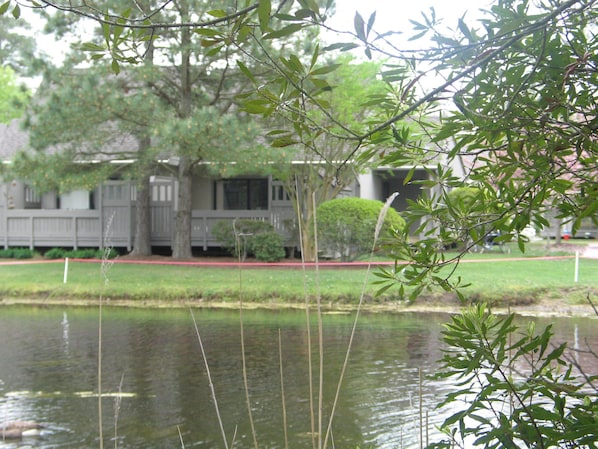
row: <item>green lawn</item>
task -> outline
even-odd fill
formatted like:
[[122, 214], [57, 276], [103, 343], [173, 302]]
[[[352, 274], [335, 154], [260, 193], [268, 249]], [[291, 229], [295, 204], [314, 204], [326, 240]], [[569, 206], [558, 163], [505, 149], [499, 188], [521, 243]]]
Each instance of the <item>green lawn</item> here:
[[[317, 271], [313, 268], [273, 268], [184, 266], [176, 265], [142, 265], [114, 263], [107, 273], [107, 283], [101, 271], [101, 264], [97, 263], [70, 261], [67, 283], [63, 283], [64, 264], [59, 262], [51, 263], [0, 266], [0, 295], [4, 298], [65, 298], [94, 299], [99, 297], [140, 301], [154, 299], [169, 301], [183, 300], [238, 301], [240, 291], [245, 302], [303, 302], [306, 290], [311, 296], [319, 292], [325, 302], [355, 303], [359, 299], [367, 274], [367, 268], [323, 268]], [[475, 262], [469, 258], [456, 269], [455, 276], [472, 285], [463, 291], [467, 297], [485, 300], [527, 300], [542, 297], [553, 297], [574, 302], [583, 302], [588, 292], [598, 293], [598, 260], [580, 259], [579, 282], [574, 283], [575, 260], [571, 258], [552, 260], [527, 259], [523, 260], [486, 260]], [[397, 289], [389, 289], [382, 298], [368, 299], [377, 302], [397, 299]], [[373, 298], [376, 287], [369, 282], [366, 291]], [[441, 297], [441, 291], [432, 291], [431, 296]], [[371, 272], [367, 280], [373, 281], [376, 277]]]

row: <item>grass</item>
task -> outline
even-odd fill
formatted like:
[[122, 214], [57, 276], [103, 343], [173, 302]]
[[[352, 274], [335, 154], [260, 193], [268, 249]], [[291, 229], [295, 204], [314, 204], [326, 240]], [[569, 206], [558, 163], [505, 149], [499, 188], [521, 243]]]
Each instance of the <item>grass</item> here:
[[[59, 262], [38, 264], [8, 265], [0, 267], [0, 295], [4, 298], [31, 298], [96, 300], [100, 294], [110, 300], [148, 301], [158, 299], [165, 303], [192, 300], [237, 303], [241, 290], [244, 302], [265, 303], [304, 303], [304, 279], [308, 293], [316, 294], [316, 281], [324, 304], [356, 304], [359, 300], [366, 274], [367, 268], [325, 268], [316, 273], [313, 268], [307, 268], [305, 272], [300, 268], [237, 268], [196, 266], [115, 264], [110, 271], [108, 284], [104, 284], [100, 275], [100, 263], [70, 261], [67, 284], [63, 283], [64, 264]], [[475, 256], [476, 262], [467, 257], [454, 273], [471, 286], [463, 291], [468, 299], [498, 302], [528, 303], [541, 297], [564, 299], [571, 303], [582, 303], [589, 292], [594, 295], [598, 292], [598, 260], [581, 259], [578, 282], [574, 283], [575, 259], [571, 258], [552, 260], [527, 259], [523, 260], [504, 260], [501, 254], [484, 254]], [[381, 297], [375, 297], [376, 286], [369, 284], [365, 290], [369, 302], [396, 301], [398, 289], [390, 289]], [[439, 291], [428, 292], [428, 298], [446, 299], [446, 295]], [[370, 275], [371, 282], [376, 276]]]

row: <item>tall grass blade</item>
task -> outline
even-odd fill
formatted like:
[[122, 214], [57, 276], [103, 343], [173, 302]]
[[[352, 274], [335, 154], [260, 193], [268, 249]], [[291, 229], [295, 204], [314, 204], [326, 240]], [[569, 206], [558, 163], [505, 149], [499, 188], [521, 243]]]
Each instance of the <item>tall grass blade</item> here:
[[322, 449], [323, 411], [324, 368], [323, 334], [323, 327], [321, 303], [319, 272], [319, 255], [318, 240], [317, 236], [318, 234], [315, 191], [312, 194], [314, 235], [315, 277], [317, 315], [318, 325], [318, 339], [319, 361], [319, 377], [318, 400], [318, 431], [317, 435], [318, 441], [318, 448]]
[[122, 388], [124, 381], [124, 372], [121, 376], [121, 378], [118, 389], [118, 393], [114, 399], [114, 449], [118, 449], [118, 420], [121, 406], [122, 402]]
[[[102, 354], [103, 350], [102, 345], [102, 320], [103, 312], [102, 308], [103, 304], [103, 294], [100, 294], [98, 312], [98, 352], [97, 375], [98, 407], [98, 428], [99, 448], [103, 449], [104, 445], [103, 440], [103, 419], [102, 396]], [[104, 287], [109, 283], [108, 273], [114, 262], [110, 258], [112, 247], [110, 239], [112, 228], [112, 224], [115, 213], [111, 214], [106, 223], [106, 230], [104, 236], [102, 262], [100, 268], [102, 281]]]
[[348, 344], [340, 374], [332, 407], [324, 441], [322, 448], [325, 449], [330, 438], [332, 427], [332, 423], [334, 418], [340, 395], [342, 385], [348, 364], [353, 342], [355, 335], [358, 321], [363, 304], [371, 270], [371, 263], [381, 230], [387, 213], [392, 203], [398, 194], [396, 191], [387, 199], [379, 214], [374, 235], [374, 240], [370, 254], [369, 261], [358, 304], [350, 335]]
[[229, 449], [229, 445], [226, 436], [220, 411], [217, 400], [209, 366], [206, 355], [202, 340], [201, 335], [199, 331], [196, 319], [192, 309], [190, 307], [190, 311], [196, 334], [198, 340], [208, 379], [211, 394], [213, 402], [214, 402], [215, 410], [221, 433], [225, 449]]
[[285, 398], [286, 398], [284, 386], [284, 375], [282, 351], [282, 340], [281, 331], [279, 328], [278, 335], [279, 363], [280, 371], [281, 396], [282, 406], [283, 429], [284, 441], [284, 449], [288, 449], [288, 435], [287, 414], [286, 403]]
[[102, 392], [102, 350], [103, 352], [102, 343], [102, 308], [103, 298], [100, 294], [99, 303], [98, 330], [98, 351], [97, 374], [98, 407], [98, 428], [99, 448], [103, 449], [103, 425]]
[[311, 334], [310, 303], [307, 285], [307, 277], [303, 235], [302, 216], [302, 209], [299, 200], [300, 197], [297, 179], [295, 177], [296, 203], [296, 207], [298, 218], [299, 245], [301, 250], [301, 263], [303, 275], [303, 290], [305, 301], [306, 327], [307, 350], [308, 372], [309, 407], [310, 415], [310, 433], [312, 444], [312, 449], [316, 449], [315, 426], [314, 391], [313, 379], [312, 375], [313, 371], [312, 339]]
[[183, 437], [180, 428], [181, 427], [177, 425], [177, 430], [179, 437], [182, 449], [186, 449], [185, 448]]
[[[242, 364], [242, 372], [247, 410], [250, 424], [254, 447], [254, 449], [258, 449], [257, 434], [255, 428], [251, 404], [247, 374], [247, 369], [245, 345], [244, 330], [243, 307], [242, 283], [241, 257], [239, 253], [238, 265], [239, 287], [239, 309], [240, 331], [241, 352]], [[237, 246], [240, 247], [240, 238], [241, 236], [234, 227], [235, 238], [237, 241]]]
[[419, 388], [418, 389], [419, 395], [418, 399], [419, 419], [419, 431], [420, 449], [423, 449], [423, 426], [424, 428], [423, 421], [423, 379], [422, 372], [421, 368], [418, 368], [418, 373], [419, 377], [418, 384]]

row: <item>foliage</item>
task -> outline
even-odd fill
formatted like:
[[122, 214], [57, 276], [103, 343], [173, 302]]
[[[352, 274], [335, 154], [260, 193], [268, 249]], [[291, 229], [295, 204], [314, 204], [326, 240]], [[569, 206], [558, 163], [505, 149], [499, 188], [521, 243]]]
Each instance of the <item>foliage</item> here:
[[447, 195], [450, 204], [461, 209], [466, 210], [473, 205], [480, 194], [480, 189], [473, 187], [458, 187], [451, 190]]
[[[384, 205], [381, 201], [358, 198], [338, 198], [323, 203], [317, 209], [318, 242], [323, 251], [333, 257], [339, 257], [343, 260], [350, 261], [361, 255], [369, 253], [373, 249], [376, 227], [379, 215]], [[381, 232], [381, 240], [392, 230], [400, 233], [406, 225], [396, 210], [390, 208], [387, 212]]]
[[67, 251], [62, 248], [52, 248], [50, 249], [44, 253], [44, 258], [49, 259], [61, 259], [66, 257], [66, 252]]
[[0, 6], [0, 60], [4, 69], [10, 68], [16, 75], [30, 77], [38, 75], [45, 69], [50, 62], [40, 55], [36, 48], [36, 39], [28, 31], [32, 28], [26, 20], [16, 16], [3, 15], [5, 3]]
[[29, 102], [30, 96], [30, 92], [25, 86], [16, 84], [16, 79], [14, 71], [8, 66], [4, 67], [0, 67], [0, 123], [8, 123], [13, 119], [18, 118], [22, 115]]
[[[231, 221], [219, 221], [216, 225], [213, 230], [214, 235], [221, 244], [221, 246], [229, 251], [229, 253], [243, 262], [249, 255], [256, 255], [253, 242], [255, 238], [262, 234], [270, 234], [275, 232], [274, 227], [268, 222], [257, 220], [242, 219]], [[276, 248], [278, 243], [274, 238], [268, 237], [258, 239], [257, 247], [264, 257], [269, 257], [268, 254], [275, 254], [278, 252]], [[271, 245], [271, 248], [265, 248]]]
[[576, 372], [578, 367], [563, 343], [553, 342], [550, 326], [537, 334], [532, 321], [525, 330], [514, 324], [515, 314], [500, 317], [491, 313], [484, 305], [478, 305], [452, 318], [443, 331], [443, 338], [448, 347], [442, 360], [442, 367], [436, 378], [454, 380], [457, 389], [449, 394], [440, 406], [449, 406], [451, 410], [461, 408], [445, 420], [442, 427], [447, 436], [445, 440], [427, 447], [434, 448], [471, 447], [500, 448], [596, 447], [595, 431], [598, 425], [598, 397], [595, 386], [598, 376]]
[[[385, 96], [389, 88], [388, 84], [377, 76], [382, 64], [374, 61], [360, 62], [346, 55], [334, 59], [323, 57], [317, 47], [309, 63], [298, 60], [287, 61], [281, 56], [282, 75], [276, 70], [272, 70], [267, 89], [258, 88], [254, 79], [254, 91], [244, 95], [243, 108], [267, 121], [271, 130], [267, 135], [272, 146], [292, 149], [296, 162], [289, 169], [289, 164], [279, 167], [274, 175], [283, 181], [301, 224], [304, 260], [314, 260], [313, 216], [316, 206], [334, 198], [345, 188], [355, 181], [358, 173], [369, 165], [369, 161], [354, 159], [347, 163], [356, 147], [355, 136], [358, 132], [364, 132], [375, 113], [375, 100]], [[266, 58], [262, 64], [277, 67]], [[290, 87], [288, 79], [294, 79]]]
[[[65, 258], [80, 259], [101, 259], [106, 256], [105, 252], [103, 250], [90, 248], [85, 249], [67, 250], [63, 248], [51, 248], [44, 253], [44, 258], [49, 259], [61, 259]], [[108, 258], [111, 259], [116, 258], [118, 254], [115, 249], [111, 249]]]
[[439, 235], [437, 237], [439, 248], [458, 247], [464, 250], [469, 250], [471, 246], [483, 241], [488, 234], [494, 231], [493, 222], [499, 215], [499, 210], [489, 194], [482, 188], [470, 186], [452, 188], [447, 194], [442, 196], [442, 200], [436, 205], [434, 218], [438, 224]]
[[276, 231], [268, 231], [259, 233], [251, 237], [248, 242], [250, 248], [250, 252], [254, 254], [257, 260], [268, 262], [277, 262], [285, 257], [284, 242], [284, 237]]
[[0, 258], [24, 259], [29, 259], [34, 257], [38, 254], [35, 251], [28, 248], [9, 248], [7, 249], [0, 249]]

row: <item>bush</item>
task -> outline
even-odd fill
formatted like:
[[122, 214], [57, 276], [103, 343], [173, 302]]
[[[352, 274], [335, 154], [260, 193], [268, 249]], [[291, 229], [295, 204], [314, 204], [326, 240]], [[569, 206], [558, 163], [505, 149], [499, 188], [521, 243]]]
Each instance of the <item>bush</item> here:
[[7, 249], [0, 250], [0, 258], [26, 259], [33, 258], [36, 254], [36, 252], [30, 249], [26, 248], [9, 248]]
[[[68, 258], [81, 259], [102, 259], [104, 256], [104, 249], [92, 249], [94, 248], [71, 250], [66, 250], [62, 248], [52, 248], [45, 253], [44, 256], [47, 259], [60, 259], [68, 257]], [[119, 255], [115, 249], [111, 248], [108, 255], [108, 258], [111, 259]]]
[[258, 260], [268, 262], [275, 262], [285, 258], [284, 241], [282, 236], [275, 231], [269, 231], [267, 232], [257, 234], [252, 237], [249, 242], [250, 252], [253, 253]]
[[[339, 257], [343, 260], [353, 260], [357, 257], [370, 252], [374, 244], [375, 230], [379, 215], [384, 204], [380, 201], [357, 198], [339, 198], [322, 203], [317, 209], [318, 241], [321, 248], [334, 257]], [[405, 223], [396, 210], [389, 208], [380, 234], [383, 238], [392, 229], [400, 231], [404, 229]]]
[[9, 248], [10, 249], [4, 249], [0, 250], [0, 258], [6, 259], [7, 258], [13, 258], [13, 250]]
[[102, 251], [95, 249], [78, 249], [67, 252], [66, 257], [78, 259], [87, 259], [102, 258]]
[[44, 257], [47, 259], [61, 259], [66, 257], [66, 252], [64, 249], [60, 248], [53, 248], [45, 252]]
[[[253, 255], [266, 258], [261, 260], [269, 259], [276, 254], [280, 254], [279, 246], [284, 254], [284, 249], [281, 236], [279, 244], [275, 237], [257, 237], [263, 234], [271, 235], [274, 234], [278, 235], [270, 223], [264, 221], [244, 219], [245, 220], [225, 221], [221, 221], [217, 223], [213, 231], [214, 235], [225, 249], [232, 255], [244, 261], [248, 255]], [[256, 248], [259, 248], [260, 256], [256, 255]], [[285, 256], [283, 255], [276, 260]]]

